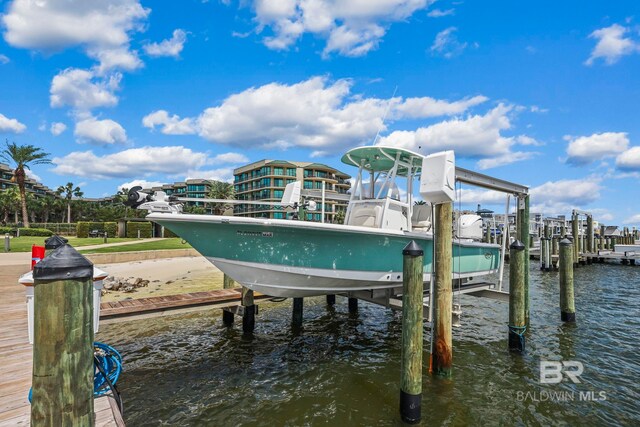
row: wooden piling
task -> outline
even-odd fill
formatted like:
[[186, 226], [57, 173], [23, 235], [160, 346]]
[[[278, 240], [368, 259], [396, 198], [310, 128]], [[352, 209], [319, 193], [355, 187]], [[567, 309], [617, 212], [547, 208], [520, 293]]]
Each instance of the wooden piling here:
[[592, 215], [588, 215], [587, 218], [587, 223], [586, 246], [586, 252], [590, 253], [594, 253], [595, 251], [594, 240], [594, 232], [593, 219]]
[[247, 334], [253, 333], [255, 326], [255, 312], [256, 307], [254, 303], [254, 298], [253, 291], [243, 286], [241, 292], [241, 304], [244, 308], [243, 313], [243, 332]]
[[327, 295], [326, 296], [326, 301], [327, 305], [331, 306], [335, 305], [336, 299], [336, 298], [335, 294], [329, 294]]
[[433, 305], [432, 336], [431, 372], [436, 375], [448, 377], [451, 375], [452, 361], [452, 333], [451, 329], [452, 311], [452, 202], [435, 205], [435, 232], [434, 255], [435, 259], [434, 284], [434, 294], [430, 300]]
[[303, 308], [304, 304], [303, 302], [303, 298], [293, 298], [292, 317], [292, 326], [298, 328], [302, 326], [303, 316]]
[[573, 246], [571, 242], [567, 239], [560, 241], [560, 256], [559, 260], [560, 270], [559, 278], [560, 284], [560, 298], [561, 320], [567, 322], [575, 322], [574, 284], [573, 265], [573, 253], [572, 255]]
[[357, 313], [358, 311], [358, 299], [349, 297], [348, 300], [348, 309], [349, 313]]
[[[230, 311], [226, 310], [222, 310], [222, 316], [223, 324], [228, 325], [233, 324], [234, 320], [234, 314]], [[225, 274], [224, 273], [223, 280], [223, 289], [233, 289], [235, 285], [235, 281]]]
[[530, 259], [530, 250], [529, 239], [530, 241], [529, 226], [530, 213], [529, 209], [530, 203], [529, 194], [518, 197], [518, 221], [515, 241], [518, 240], [525, 246], [524, 253], [524, 290], [525, 298], [524, 302], [525, 306], [525, 319], [529, 319], [529, 315], [530, 311], [529, 307], [530, 303], [529, 290], [530, 277], [529, 279]]
[[93, 383], [94, 379], [93, 346], [94, 337], [93, 328], [93, 264], [68, 245], [64, 245], [52, 252], [35, 266], [33, 274], [34, 280], [34, 331], [31, 420], [31, 426], [46, 426], [71, 425], [94, 426], [94, 414]]
[[421, 418], [422, 378], [423, 328], [423, 250], [415, 241], [411, 241], [403, 250], [403, 287], [402, 320], [402, 344], [400, 398], [400, 411], [402, 420], [407, 423], [414, 424], [419, 422]]
[[511, 351], [524, 352], [525, 348], [526, 318], [525, 313], [525, 277], [524, 273], [525, 261], [525, 247], [520, 241], [516, 240], [510, 245], [509, 282], [509, 335], [508, 333], [509, 348]]
[[578, 266], [579, 258], [579, 237], [578, 220], [578, 216], [574, 213], [572, 216], [572, 232], [573, 254], [573, 261], [574, 267]]

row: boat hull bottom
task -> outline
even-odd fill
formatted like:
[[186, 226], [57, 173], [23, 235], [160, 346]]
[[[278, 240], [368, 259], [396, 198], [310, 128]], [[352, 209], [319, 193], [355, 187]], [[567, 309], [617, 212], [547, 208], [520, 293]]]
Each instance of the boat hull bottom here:
[[[402, 288], [403, 272], [335, 270], [311, 268], [244, 262], [212, 257], [206, 258], [224, 273], [242, 285], [254, 291], [267, 295], [277, 297], [306, 297], [345, 293], [355, 291]], [[469, 274], [455, 275], [456, 278], [465, 278], [476, 277], [496, 272], [492, 270]], [[426, 273], [422, 277], [425, 283], [430, 282], [430, 274]]]

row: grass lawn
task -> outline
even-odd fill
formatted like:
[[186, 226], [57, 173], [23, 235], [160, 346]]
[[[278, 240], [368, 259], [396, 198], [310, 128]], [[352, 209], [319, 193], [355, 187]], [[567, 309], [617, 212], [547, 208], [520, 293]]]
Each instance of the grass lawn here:
[[[82, 251], [82, 246], [95, 245], [101, 244], [104, 242], [103, 238], [79, 238], [68, 236], [69, 244], [83, 253], [103, 253], [169, 249], [182, 249], [192, 247], [188, 244], [182, 244], [180, 238], [172, 238], [141, 243], [101, 248]], [[45, 237], [35, 236], [22, 236], [17, 238], [11, 238], [10, 243], [11, 252], [30, 252], [32, 245], [44, 246]], [[136, 238], [109, 238], [107, 243], [113, 243], [135, 241], [140, 240]], [[4, 243], [3, 239], [0, 248], [0, 253], [3, 253]]]
[[[125, 245], [119, 246], [115, 246], [84, 250], [84, 252], [81, 247], [78, 251], [84, 254], [101, 253], [126, 252], [135, 251], [167, 250], [170, 249], [186, 249], [192, 247], [187, 243], [182, 243], [181, 238], [169, 238], [167, 239], [157, 240]], [[112, 239], [111, 242], [114, 242], [128, 240], [137, 240], [135, 239]], [[91, 239], [83, 239], [87, 241]]]

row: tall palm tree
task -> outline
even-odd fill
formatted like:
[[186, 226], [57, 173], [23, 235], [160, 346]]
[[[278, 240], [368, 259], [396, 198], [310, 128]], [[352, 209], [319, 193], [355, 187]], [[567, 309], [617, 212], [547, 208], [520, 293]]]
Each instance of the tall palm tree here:
[[44, 223], [47, 224], [49, 220], [50, 214], [55, 210], [56, 204], [56, 198], [49, 194], [48, 194], [41, 198], [42, 218]]
[[66, 200], [67, 208], [67, 223], [71, 223], [71, 203], [72, 197], [82, 197], [84, 193], [80, 189], [80, 187], [76, 186], [74, 188], [74, 183], [69, 182], [64, 186], [59, 186], [56, 192], [59, 196], [64, 194], [64, 199]]
[[9, 222], [9, 215], [12, 213], [16, 213], [19, 208], [20, 210], [20, 197], [18, 187], [12, 186], [8, 188], [0, 191], [0, 211], [2, 214], [2, 223], [5, 224]]
[[[225, 199], [227, 200], [235, 198], [235, 190], [233, 184], [220, 181], [213, 180], [209, 181], [210, 187], [206, 197], [213, 199]], [[212, 203], [211, 207], [214, 215], [215, 214], [221, 215], [229, 206], [229, 204], [221, 203]]]
[[25, 227], [29, 227], [29, 221], [27, 209], [25, 183], [26, 175], [25, 168], [30, 170], [30, 165], [45, 164], [50, 164], [49, 153], [44, 152], [41, 148], [30, 145], [18, 145], [14, 142], [10, 143], [6, 140], [6, 148], [0, 152], [0, 157], [11, 163], [15, 164], [15, 168], [13, 174], [13, 179], [17, 184], [19, 189], [22, 209], [22, 220]]

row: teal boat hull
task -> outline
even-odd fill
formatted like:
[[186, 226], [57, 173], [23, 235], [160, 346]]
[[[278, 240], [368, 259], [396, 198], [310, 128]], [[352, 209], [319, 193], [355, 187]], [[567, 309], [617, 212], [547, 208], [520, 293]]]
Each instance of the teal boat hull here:
[[[185, 240], [223, 272], [244, 286], [267, 295], [291, 297], [320, 295], [361, 290], [396, 288], [402, 283], [402, 250], [413, 239], [424, 249], [423, 279], [429, 281], [432, 268], [433, 240], [431, 234], [297, 221], [218, 216], [153, 213], [147, 218], [164, 226]], [[475, 277], [497, 271], [499, 263], [499, 246], [475, 242], [454, 242], [452, 263], [455, 278]]]

